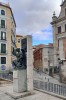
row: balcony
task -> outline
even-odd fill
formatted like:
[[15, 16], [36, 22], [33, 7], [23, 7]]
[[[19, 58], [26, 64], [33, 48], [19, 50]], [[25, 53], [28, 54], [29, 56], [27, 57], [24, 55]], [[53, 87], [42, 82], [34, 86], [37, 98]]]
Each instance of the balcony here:
[[0, 42], [7, 42], [7, 39], [0, 39]]
[[66, 37], [66, 32], [61, 32], [63, 33], [56, 34], [57, 39], [59, 39], [65, 37]]
[[56, 55], [59, 56], [59, 49], [56, 50]]
[[7, 55], [7, 51], [5, 52], [1, 52], [0, 50], [0, 55]]
[[6, 26], [2, 25], [0, 25], [0, 29], [2, 29], [6, 30], [8, 28]]

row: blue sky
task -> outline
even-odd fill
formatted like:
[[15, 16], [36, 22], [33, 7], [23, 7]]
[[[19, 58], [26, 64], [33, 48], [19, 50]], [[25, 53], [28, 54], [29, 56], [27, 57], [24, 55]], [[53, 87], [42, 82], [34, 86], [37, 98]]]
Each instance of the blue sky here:
[[63, 0], [0, 0], [0, 2], [8, 3], [8, 1], [10, 5], [13, 11], [13, 12], [16, 22], [17, 27], [16, 28], [16, 33], [22, 35], [26, 35], [31, 34], [33, 37], [33, 45], [42, 44], [46, 44], [51, 43], [53, 42], [52, 27], [50, 24], [50, 23], [52, 20], [53, 12], [56, 11], [56, 15], [58, 16], [60, 12], [60, 5], [62, 1]]
[[44, 29], [41, 29], [41, 30], [37, 32], [32, 34], [33, 38], [33, 45], [42, 44], [54, 43], [53, 42], [53, 36], [52, 31], [52, 27], [53, 26], [49, 25], [50, 26]]

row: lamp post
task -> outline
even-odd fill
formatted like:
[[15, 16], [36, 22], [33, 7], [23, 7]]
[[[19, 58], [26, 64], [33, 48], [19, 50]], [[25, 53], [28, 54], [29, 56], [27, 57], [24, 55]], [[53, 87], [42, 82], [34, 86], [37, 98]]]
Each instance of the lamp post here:
[[59, 72], [60, 82], [62, 82], [62, 74], [61, 65], [63, 64], [63, 60], [60, 60], [60, 58], [58, 58], [59, 66]]

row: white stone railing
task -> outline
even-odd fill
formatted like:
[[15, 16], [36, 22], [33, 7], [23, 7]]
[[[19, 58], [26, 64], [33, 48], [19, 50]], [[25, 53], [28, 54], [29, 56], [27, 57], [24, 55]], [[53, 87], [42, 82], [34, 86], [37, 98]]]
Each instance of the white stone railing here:
[[56, 34], [56, 36], [58, 39], [61, 38], [66, 37], [66, 32], [63, 32], [59, 34]]

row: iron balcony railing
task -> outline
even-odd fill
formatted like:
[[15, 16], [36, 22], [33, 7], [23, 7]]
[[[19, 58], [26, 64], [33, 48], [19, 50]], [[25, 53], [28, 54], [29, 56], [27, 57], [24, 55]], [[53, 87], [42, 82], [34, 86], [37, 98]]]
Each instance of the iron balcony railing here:
[[5, 39], [0, 39], [0, 41], [7, 41], [6, 37]]
[[7, 55], [7, 51], [3, 52], [0, 51], [0, 55]]
[[2, 25], [0, 25], [0, 29], [5, 29], [6, 31], [7, 27], [3, 25]]
[[58, 39], [61, 38], [66, 37], [66, 32], [64, 32], [56, 34], [56, 36]]

